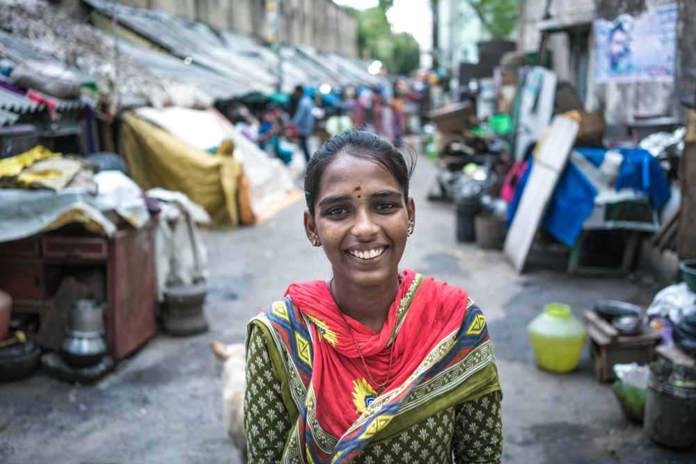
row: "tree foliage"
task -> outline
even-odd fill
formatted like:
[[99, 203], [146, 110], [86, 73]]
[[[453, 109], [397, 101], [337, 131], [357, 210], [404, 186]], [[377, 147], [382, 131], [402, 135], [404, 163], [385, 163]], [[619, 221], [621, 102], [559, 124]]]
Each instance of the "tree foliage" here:
[[420, 47], [411, 34], [405, 33], [394, 34], [386, 16], [386, 11], [393, 2], [388, 0], [380, 0], [380, 6], [358, 12], [359, 23], [358, 34], [358, 44], [360, 55], [364, 58], [376, 59], [382, 61], [390, 73], [401, 74], [408, 74], [418, 68], [420, 55]]
[[508, 38], [515, 28], [518, 20], [518, 0], [466, 0], [479, 18], [484, 26], [489, 32], [494, 40], [499, 40]]

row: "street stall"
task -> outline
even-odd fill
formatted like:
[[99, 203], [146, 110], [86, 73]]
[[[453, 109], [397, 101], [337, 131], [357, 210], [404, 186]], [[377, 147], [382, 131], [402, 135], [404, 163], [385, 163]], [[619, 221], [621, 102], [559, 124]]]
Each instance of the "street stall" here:
[[[6, 352], [0, 369], [7, 380], [38, 365], [40, 350], [48, 351], [44, 363], [64, 376], [74, 374], [76, 379], [96, 378], [111, 369], [114, 362], [132, 353], [155, 334], [153, 229], [148, 208], [137, 186], [122, 173], [114, 171], [95, 172], [94, 166], [79, 158], [66, 157], [38, 146], [28, 152], [0, 161], [0, 177], [2, 181], [0, 208], [0, 253], [4, 262], [0, 275], [0, 286], [12, 299], [12, 340], [2, 342], [2, 350], [20, 352], [17, 360]], [[77, 306], [81, 301], [99, 316], [86, 316], [92, 325], [88, 327]], [[54, 352], [67, 353], [65, 358], [55, 358]], [[142, 272], [132, 273], [133, 266], [137, 266]], [[25, 347], [24, 351], [17, 349], [17, 343]]]

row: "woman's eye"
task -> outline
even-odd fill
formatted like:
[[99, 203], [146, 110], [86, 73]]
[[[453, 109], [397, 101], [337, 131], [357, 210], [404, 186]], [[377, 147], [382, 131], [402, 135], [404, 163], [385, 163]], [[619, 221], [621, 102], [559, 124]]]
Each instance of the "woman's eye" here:
[[347, 213], [347, 208], [343, 207], [337, 207], [327, 210], [325, 214], [328, 216], [340, 216], [346, 213]]
[[376, 207], [377, 210], [383, 212], [388, 212], [396, 208], [397, 206], [396, 204], [392, 203], [378, 203]]

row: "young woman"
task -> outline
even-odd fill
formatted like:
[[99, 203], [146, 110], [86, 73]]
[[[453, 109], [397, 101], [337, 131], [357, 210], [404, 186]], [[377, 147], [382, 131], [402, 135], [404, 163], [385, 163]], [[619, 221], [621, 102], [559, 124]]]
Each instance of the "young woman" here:
[[283, 299], [272, 304], [267, 312], [254, 318], [248, 326], [245, 413], [249, 463], [500, 463], [502, 447], [500, 387], [484, 316], [464, 291], [407, 269], [400, 272], [398, 266], [415, 222], [415, 203], [409, 195], [410, 172], [401, 153], [386, 141], [366, 132], [350, 132], [332, 138], [319, 149], [308, 165], [305, 180], [307, 210], [303, 218], [309, 243], [322, 248], [333, 269], [331, 279], [291, 285]]

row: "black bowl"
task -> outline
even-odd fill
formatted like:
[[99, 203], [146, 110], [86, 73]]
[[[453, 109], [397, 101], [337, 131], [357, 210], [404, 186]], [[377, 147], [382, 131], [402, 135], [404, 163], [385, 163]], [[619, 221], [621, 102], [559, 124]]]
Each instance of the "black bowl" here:
[[41, 353], [40, 348], [30, 341], [23, 343], [17, 343], [6, 347], [0, 348], [0, 382], [20, 380], [27, 377], [33, 373], [38, 365]]
[[594, 311], [601, 317], [607, 321], [610, 322], [617, 318], [628, 316], [640, 316], [641, 312], [641, 308], [638, 306], [630, 303], [617, 300], [600, 300], [594, 306]]

